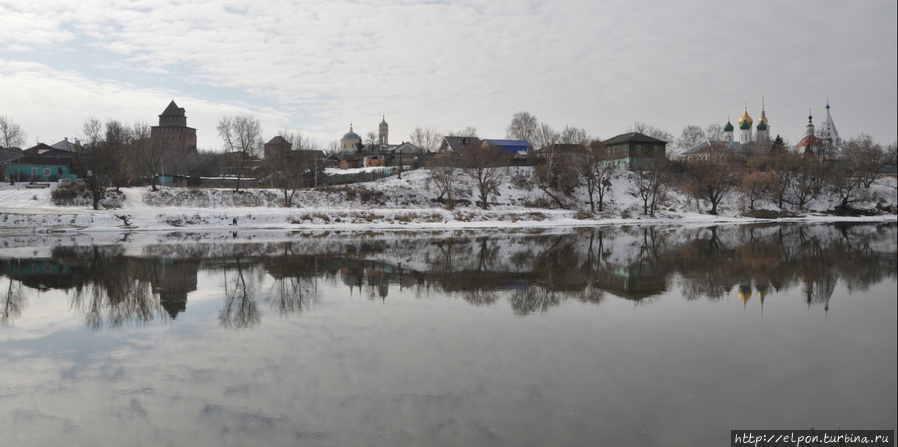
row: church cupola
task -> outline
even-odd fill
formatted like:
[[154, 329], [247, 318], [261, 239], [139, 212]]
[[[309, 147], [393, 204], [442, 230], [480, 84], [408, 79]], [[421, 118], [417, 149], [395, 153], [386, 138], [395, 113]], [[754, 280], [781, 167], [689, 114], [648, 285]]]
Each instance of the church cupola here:
[[385, 120], [385, 116], [382, 116], [383, 119], [379, 125], [378, 136], [378, 141], [380, 145], [387, 145], [388, 143], [389, 126]]
[[808, 123], [806, 127], [806, 135], [809, 136], [814, 136], [815, 130], [815, 128], [813, 124], [813, 119], [809, 109]]
[[765, 142], [769, 141], [769, 131], [763, 98], [762, 100], [762, 109], [761, 116], [758, 121], [757, 130], [757, 136], [756, 140], [760, 142]]
[[740, 142], [744, 144], [752, 141], [752, 137], [751, 132], [753, 121], [749, 115], [747, 111], [747, 104], [743, 116], [739, 119], [740, 135]]
[[732, 142], [734, 137], [733, 135], [734, 131], [734, 127], [731, 123], [728, 115], [728, 120], [726, 124], [723, 129], [724, 133], [724, 141]]

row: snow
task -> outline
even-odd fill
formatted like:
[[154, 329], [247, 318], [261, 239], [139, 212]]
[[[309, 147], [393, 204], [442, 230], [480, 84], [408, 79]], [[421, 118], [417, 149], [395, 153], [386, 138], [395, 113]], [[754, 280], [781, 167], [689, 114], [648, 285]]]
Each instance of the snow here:
[[[578, 197], [579, 209], [568, 210], [536, 208], [534, 204], [549, 204], [547, 197], [529, 182], [532, 172], [527, 167], [512, 167], [505, 171], [506, 180], [488, 211], [469, 204], [450, 210], [433, 201], [438, 194], [429, 183], [429, 171], [422, 169], [403, 172], [402, 179], [395, 175], [377, 181], [327, 189], [296, 191], [292, 207], [283, 207], [283, 191], [275, 189], [253, 189], [235, 193], [225, 188], [168, 188], [154, 193], [148, 188], [121, 188], [126, 198], [120, 208], [97, 210], [81, 207], [56, 206], [51, 199], [52, 189], [26, 189], [23, 184], [0, 186], [0, 234], [84, 233], [189, 230], [193, 231], [280, 230], [424, 230], [435, 231], [469, 229], [526, 230], [599, 225], [752, 223], [766, 220], [742, 217], [743, 208], [742, 199], [735, 194], [726, 200], [716, 216], [705, 214], [707, 207], [678, 191], [670, 191], [654, 217], [643, 216], [641, 202], [633, 192], [631, 173], [622, 173], [606, 197], [605, 211], [594, 216], [585, 212], [589, 207], [584, 192]], [[818, 200], [810, 204], [809, 210], [799, 217], [775, 221], [896, 221], [896, 214], [861, 217], [838, 217], [822, 213], [834, 206], [831, 200]], [[878, 203], [896, 207], [896, 179], [882, 178], [869, 190], [869, 199], [856, 205], [862, 208], [872, 208]], [[766, 204], [767, 209], [777, 209], [771, 204]]]

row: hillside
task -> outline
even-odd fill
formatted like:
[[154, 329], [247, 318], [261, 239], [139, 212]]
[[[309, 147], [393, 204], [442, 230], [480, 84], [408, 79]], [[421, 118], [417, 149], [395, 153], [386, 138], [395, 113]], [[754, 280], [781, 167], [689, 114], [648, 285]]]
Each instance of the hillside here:
[[[292, 207], [283, 207], [283, 192], [276, 189], [252, 189], [235, 193], [229, 189], [168, 188], [153, 193], [149, 188], [122, 188], [123, 199], [108, 209], [93, 211], [88, 205], [58, 206], [52, 203], [50, 189], [27, 189], [22, 185], [0, 187], [0, 230], [7, 232], [44, 232], [203, 229], [351, 229], [384, 228], [447, 229], [456, 228], [521, 228], [639, 223], [677, 223], [754, 222], [762, 219], [744, 217], [746, 207], [740, 193], [733, 193], [722, 203], [717, 216], [706, 215], [707, 205], [671, 188], [653, 218], [642, 214], [642, 201], [636, 197], [633, 174], [626, 171], [613, 180], [603, 212], [591, 215], [585, 193], [580, 191], [571, 210], [552, 209], [549, 198], [531, 183], [531, 168], [509, 168], [503, 173], [504, 181], [488, 210], [480, 210], [469, 196], [451, 211], [435, 200], [439, 194], [429, 180], [430, 172], [424, 169], [404, 172], [402, 180], [395, 176], [368, 183], [326, 189], [297, 191]], [[789, 220], [835, 220], [870, 221], [895, 220], [897, 215], [875, 211], [879, 209], [895, 210], [897, 206], [895, 178], [882, 178], [863, 194], [867, 197], [854, 205], [877, 215], [861, 217], [835, 216], [828, 212], [835, 206], [832, 200], [818, 199], [811, 202], [803, 213], [789, 213]], [[755, 208], [777, 210], [773, 204], [761, 203]]]

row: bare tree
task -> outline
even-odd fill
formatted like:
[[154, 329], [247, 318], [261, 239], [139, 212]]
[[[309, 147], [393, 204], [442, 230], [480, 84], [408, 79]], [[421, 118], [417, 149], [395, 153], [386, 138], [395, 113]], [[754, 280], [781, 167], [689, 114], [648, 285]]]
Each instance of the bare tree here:
[[506, 130], [506, 134], [507, 138], [530, 141], [535, 135], [539, 124], [536, 117], [527, 112], [518, 112], [513, 117]]
[[589, 144], [590, 137], [588, 135], [585, 129], [577, 127], [565, 126], [563, 130], [560, 132], [559, 139], [559, 143], [564, 144], [581, 144], [585, 146]]
[[[16, 148], [22, 149], [20, 147], [25, 145], [26, 137], [25, 133], [18, 124], [12, 121], [12, 119], [6, 116], [0, 116], [0, 147], [7, 149], [8, 154], [12, 157], [12, 151]], [[10, 185], [14, 184], [14, 181], [10, 175]]]
[[258, 119], [245, 115], [220, 118], [217, 128], [219, 135], [224, 142], [224, 150], [230, 154], [237, 169], [237, 182], [235, 191], [239, 191], [241, 182], [246, 166], [250, 159], [258, 156], [261, 148], [260, 140], [262, 131], [261, 124]]
[[846, 159], [837, 165], [829, 168], [826, 173], [826, 178], [830, 190], [838, 197], [839, 203], [836, 209], [844, 211], [849, 210], [851, 203], [861, 199], [860, 191], [861, 187], [864, 183], [863, 170], [862, 165], [849, 159]]
[[592, 213], [596, 213], [596, 200], [597, 198], [599, 212], [603, 211], [604, 198], [606, 194], [611, 188], [612, 184], [611, 180], [618, 171], [619, 167], [617, 163], [606, 159], [603, 155], [603, 145], [599, 140], [595, 140], [587, 147], [577, 161], [577, 169], [582, 183], [586, 189], [588, 195], [590, 207]]
[[629, 128], [628, 132], [638, 132], [648, 136], [668, 142], [674, 142], [674, 136], [670, 133], [664, 130], [648, 124], [639, 122], [635, 122], [634, 125]]
[[477, 146], [467, 148], [463, 155], [465, 170], [466, 175], [473, 181], [479, 195], [480, 207], [485, 210], [489, 208], [489, 198], [497, 193], [502, 181], [502, 168], [507, 167], [510, 162], [511, 155], [500, 147], [484, 142]]
[[715, 140], [721, 140], [723, 136], [723, 127], [719, 124], [714, 123], [707, 126], [704, 131], [706, 139]]
[[447, 209], [451, 209], [455, 207], [455, 202], [460, 196], [464, 194], [464, 185], [461, 177], [462, 171], [458, 168], [459, 164], [459, 154], [455, 153], [449, 153], [431, 159], [428, 164], [428, 168], [431, 174], [429, 182], [435, 186], [439, 193], [438, 199], [445, 197], [445, 202]]
[[379, 139], [378, 138], [378, 134], [373, 131], [369, 131], [366, 135], [365, 142], [365, 146], [370, 147], [371, 147], [378, 144]]
[[694, 147], [707, 139], [706, 133], [699, 126], [693, 125], [688, 125], [681, 131], [681, 136], [677, 139], [676, 144], [677, 148], [682, 152], [690, 149]]
[[558, 145], [553, 142], [540, 149], [540, 162], [533, 171], [534, 184], [562, 209], [566, 209], [571, 206], [568, 201], [573, 195], [579, 183], [578, 174], [569, 161]]
[[667, 160], [664, 156], [659, 156], [652, 159], [648, 166], [644, 169], [635, 172], [634, 192], [643, 201], [643, 211], [645, 215], [654, 216], [657, 206], [664, 198], [666, 194]]
[[788, 186], [788, 200], [792, 205], [796, 206], [798, 210], [803, 211], [810, 201], [818, 196], [822, 189], [826, 178], [826, 166], [821, 157], [812, 153], [803, 154], [790, 154], [789, 158], [783, 167], [788, 170], [790, 179]]
[[464, 128], [456, 131], [452, 131], [446, 132], [445, 136], [452, 136], [463, 137], [478, 138], [478, 133], [476, 127], [468, 126]]
[[18, 124], [12, 121], [12, 119], [6, 116], [0, 116], [0, 144], [4, 148], [20, 147], [24, 145], [26, 140], [26, 134]]
[[758, 170], [751, 170], [742, 176], [738, 188], [743, 194], [748, 201], [748, 208], [754, 211], [756, 202], [766, 197], [770, 196], [778, 184], [778, 178], [774, 172], [765, 172]]
[[87, 191], [91, 198], [93, 209], [99, 209], [99, 205], [114, 180], [119, 178], [122, 171], [122, 160], [127, 149], [131, 145], [132, 137], [131, 130], [118, 121], [110, 120], [104, 125], [94, 117], [85, 122], [82, 129], [86, 137], [86, 143], [74, 155], [74, 168], [79, 177], [84, 180]]
[[862, 134], [848, 140], [845, 146], [845, 161], [853, 165], [860, 182], [865, 188], [869, 188], [876, 179], [880, 176], [883, 169], [888, 163], [889, 155], [879, 144], [875, 143], [870, 135], [866, 134]]
[[697, 199], [706, 200], [712, 205], [709, 214], [716, 215], [718, 206], [739, 184], [741, 179], [739, 168], [727, 163], [723, 156], [713, 156], [707, 160], [689, 163], [686, 181], [684, 185], [687, 192]]
[[166, 150], [163, 140], [151, 138], [150, 126], [143, 122], [135, 122], [131, 129], [132, 139], [131, 144], [126, 152], [124, 163], [134, 178], [150, 178], [151, 182], [152, 191], [157, 191], [157, 183], [158, 177], [162, 172], [164, 162], [163, 158]]
[[431, 127], [425, 127], [417, 126], [409, 136], [410, 140], [412, 144], [429, 152], [436, 152], [438, 149], [442, 139], [442, 136]]
[[545, 123], [541, 123], [536, 126], [531, 136], [527, 141], [531, 142], [535, 149], [542, 149], [559, 143], [562, 135], [555, 131], [552, 127]]

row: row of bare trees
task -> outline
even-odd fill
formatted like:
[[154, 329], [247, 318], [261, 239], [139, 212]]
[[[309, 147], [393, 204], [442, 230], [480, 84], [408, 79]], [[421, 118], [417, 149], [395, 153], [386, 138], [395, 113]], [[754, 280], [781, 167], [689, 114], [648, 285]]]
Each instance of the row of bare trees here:
[[706, 160], [687, 164], [679, 177], [673, 181], [695, 198], [706, 202], [710, 205], [709, 214], [716, 214], [720, 203], [740, 194], [749, 210], [755, 211], [760, 204], [765, 202], [777, 207], [781, 211], [793, 210], [804, 211], [811, 201], [828, 195], [836, 200], [836, 211], [849, 211], [854, 203], [868, 198], [869, 189], [875, 180], [882, 175], [883, 169], [886, 165], [895, 163], [894, 148], [884, 149], [868, 135], [862, 135], [848, 140], [839, 158], [827, 158], [812, 154], [799, 154], [787, 149], [779, 137], [772, 144], [753, 154], [748, 154], [739, 160], [722, 154], [710, 157]]

